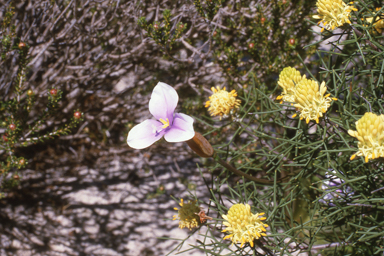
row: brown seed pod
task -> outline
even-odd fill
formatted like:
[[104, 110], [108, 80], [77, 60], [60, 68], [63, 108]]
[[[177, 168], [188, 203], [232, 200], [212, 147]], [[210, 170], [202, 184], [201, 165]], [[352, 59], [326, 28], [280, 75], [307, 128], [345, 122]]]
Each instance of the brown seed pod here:
[[191, 139], [187, 141], [186, 141], [189, 147], [197, 154], [201, 157], [208, 158], [208, 157], [212, 157], [214, 153], [214, 150], [211, 145], [200, 133], [196, 132], [195, 131], [195, 136]]

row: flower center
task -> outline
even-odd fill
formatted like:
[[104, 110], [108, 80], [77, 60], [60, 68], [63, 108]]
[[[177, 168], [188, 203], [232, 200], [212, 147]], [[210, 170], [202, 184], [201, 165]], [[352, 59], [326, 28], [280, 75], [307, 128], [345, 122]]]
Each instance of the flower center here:
[[158, 126], [152, 125], [152, 130], [153, 128], [152, 133], [154, 133], [156, 137], [157, 136], [162, 132], [162, 131], [170, 126], [169, 120], [167, 117], [166, 120], [165, 120], [161, 118], [158, 120], [164, 125], [162, 126]]
[[162, 127], [163, 129], [169, 127], [170, 123], [169, 125], [169, 121], [167, 117], [165, 122], [164, 118], [163, 120], [161, 117], [159, 120], [163, 125]]

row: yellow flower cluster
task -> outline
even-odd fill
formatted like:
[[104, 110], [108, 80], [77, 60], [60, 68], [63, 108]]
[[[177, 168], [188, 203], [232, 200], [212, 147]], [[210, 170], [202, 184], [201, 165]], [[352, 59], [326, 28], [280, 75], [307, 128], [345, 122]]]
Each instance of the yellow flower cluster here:
[[241, 243], [241, 248], [248, 241], [253, 248], [253, 243], [254, 239], [258, 239], [262, 236], [266, 236], [265, 232], [268, 225], [261, 222], [267, 218], [263, 217], [259, 217], [265, 214], [264, 213], [254, 214], [251, 213], [250, 206], [249, 204], [234, 204], [229, 210], [227, 215], [222, 215], [223, 220], [227, 220], [223, 224], [228, 227], [221, 232], [227, 232], [230, 234], [224, 237], [224, 239], [232, 239], [232, 244], [237, 243]]
[[369, 159], [374, 159], [380, 157], [384, 157], [384, 115], [380, 115], [380, 116], [370, 112], [366, 112], [362, 118], [355, 122], [357, 131], [348, 130], [348, 134], [358, 139], [358, 145], [359, 151], [350, 157], [352, 161], [356, 156], [365, 156], [365, 162], [368, 162]]
[[304, 79], [299, 82], [295, 89], [295, 102], [294, 106], [299, 109], [300, 113], [300, 120], [305, 119], [307, 124], [311, 120], [316, 120], [316, 123], [319, 123], [319, 117], [322, 117], [323, 115], [328, 109], [332, 100], [338, 100], [335, 98], [329, 98], [330, 94], [324, 95], [326, 93], [327, 89], [324, 82], [322, 82], [319, 90], [319, 84], [315, 80]]
[[[375, 32], [376, 32], [381, 34], [384, 28], [384, 19], [380, 17], [376, 17], [376, 18], [372, 26], [375, 30]], [[368, 17], [370, 18], [366, 18], [366, 22], [368, 23], [372, 23], [374, 17]], [[380, 10], [382, 8], [376, 8], [376, 10]], [[375, 12], [372, 13], [375, 15]], [[364, 20], [363, 18], [362, 20]]]
[[[318, 24], [323, 23], [323, 27], [321, 31], [322, 33], [324, 30], [324, 26], [327, 30], [333, 30], [337, 27], [342, 26], [347, 23], [349, 24], [351, 23], [349, 19], [351, 10], [356, 11], [358, 10], [352, 6], [348, 5], [341, 0], [318, 0], [316, 4], [318, 15], [314, 15], [313, 18], [317, 19], [321, 19]], [[353, 2], [349, 3], [353, 5]]]
[[183, 199], [181, 199], [179, 204], [181, 207], [180, 209], [176, 208], [173, 209], [178, 211], [178, 215], [174, 215], [173, 221], [179, 218], [179, 228], [182, 229], [186, 227], [191, 230], [192, 228], [197, 227], [201, 224], [199, 215], [197, 214], [200, 212], [200, 208], [197, 204], [197, 200], [191, 201], [187, 202], [189, 203], [184, 203]]
[[[373, 27], [378, 33], [382, 33], [382, 32], [384, 28], [384, 19], [380, 19], [378, 16], [375, 20], [375, 24], [374, 22]], [[371, 23], [373, 19], [373, 17], [369, 18], [366, 18], [367, 22]]]
[[[326, 93], [327, 89], [324, 82], [322, 82], [319, 89], [319, 84], [315, 81], [311, 79], [306, 79], [305, 75], [301, 76], [299, 71], [294, 68], [289, 67], [284, 69], [280, 74], [278, 84], [282, 87], [284, 91], [281, 95], [277, 97], [278, 100], [282, 99], [285, 101], [294, 102], [294, 106], [300, 111], [300, 120], [305, 119], [308, 124], [310, 120], [314, 120], [319, 124], [319, 119], [328, 109], [332, 100], [338, 100], [335, 98], [329, 98], [330, 94], [324, 95]], [[296, 114], [292, 116], [292, 117], [296, 117]]]
[[213, 93], [213, 95], [209, 97], [209, 101], [206, 102], [205, 107], [207, 108], [209, 107], [208, 111], [209, 111], [212, 116], [216, 116], [219, 115], [220, 119], [224, 116], [228, 115], [232, 109], [237, 108], [238, 108], [241, 102], [239, 99], [236, 99], [238, 93], [234, 90], [230, 91], [232, 92], [227, 92], [225, 86], [222, 90], [218, 85], [216, 88], [212, 87], [211, 89]]
[[301, 76], [300, 72], [298, 71], [294, 68], [290, 67], [285, 67], [279, 76], [278, 85], [283, 88], [283, 91], [281, 95], [277, 97], [277, 101], [278, 100], [282, 99], [283, 101], [290, 102], [294, 102], [294, 91], [295, 87], [301, 80], [306, 78], [306, 76], [305, 75]]

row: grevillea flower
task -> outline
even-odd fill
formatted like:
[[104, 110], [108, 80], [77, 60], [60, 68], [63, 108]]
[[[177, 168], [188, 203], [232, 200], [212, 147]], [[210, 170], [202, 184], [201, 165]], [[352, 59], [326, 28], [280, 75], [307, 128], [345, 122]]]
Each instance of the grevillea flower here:
[[301, 76], [300, 72], [298, 71], [294, 68], [290, 67], [286, 67], [281, 72], [279, 76], [278, 85], [283, 88], [283, 91], [281, 95], [276, 98], [278, 100], [282, 99], [283, 101], [290, 102], [294, 102], [294, 93], [295, 87], [301, 80], [306, 78], [306, 76], [305, 75]]
[[358, 139], [358, 145], [359, 151], [351, 156], [351, 161], [357, 156], [365, 156], [365, 162], [368, 162], [369, 159], [374, 159], [380, 157], [384, 157], [384, 115], [377, 115], [370, 112], [366, 112], [362, 118], [355, 122], [357, 131], [348, 130], [348, 134]]
[[[323, 27], [321, 31], [322, 33], [324, 30], [324, 26], [327, 30], [333, 30], [337, 27], [342, 26], [347, 23], [349, 24], [351, 23], [349, 19], [351, 10], [356, 11], [358, 10], [352, 6], [348, 5], [341, 0], [318, 0], [316, 4], [318, 15], [314, 15], [313, 18], [317, 19], [321, 19], [318, 24], [323, 23]], [[349, 3], [353, 5], [353, 2]]]
[[[329, 107], [332, 100], [338, 100], [335, 98], [329, 98], [330, 94], [324, 95], [327, 89], [324, 82], [322, 82], [319, 90], [319, 83], [311, 79], [303, 79], [296, 85], [294, 93], [295, 95], [294, 101], [297, 103], [293, 105], [300, 110], [300, 120], [305, 119], [307, 124], [311, 120], [316, 120], [316, 123], [319, 123], [319, 117], [322, 117]], [[296, 114], [292, 116], [293, 118]]]
[[[383, 33], [382, 32], [384, 28], [384, 19], [380, 17], [376, 17], [375, 21], [372, 26], [375, 30], [375, 32], [379, 33]], [[368, 17], [370, 18], [366, 18], [367, 23], [372, 23], [373, 19], [373, 17]], [[374, 12], [373, 14], [375, 14]]]
[[213, 95], [209, 97], [210, 100], [206, 102], [205, 107], [207, 108], [209, 107], [208, 111], [210, 112], [211, 116], [215, 116], [220, 115], [220, 120], [224, 115], [224, 117], [229, 115], [230, 111], [235, 108], [238, 108], [241, 102], [239, 99], [236, 99], [237, 93], [235, 90], [230, 91], [232, 92], [227, 92], [225, 86], [222, 90], [218, 85], [216, 88], [212, 87], [211, 89], [213, 93]]
[[192, 228], [197, 227], [202, 224], [201, 223], [200, 219], [199, 215], [198, 215], [201, 209], [200, 208], [197, 204], [197, 200], [191, 201], [187, 202], [189, 203], [184, 203], [183, 199], [181, 199], [179, 205], [182, 207], [179, 209], [175, 207], [176, 208], [173, 209], [178, 211], [178, 215], [173, 215], [173, 220], [179, 219], [179, 228], [182, 229], [186, 227], [191, 230]]
[[130, 147], [138, 149], [146, 148], [163, 137], [164, 136], [165, 140], [169, 142], [179, 142], [188, 140], [194, 137], [195, 133], [193, 127], [194, 120], [190, 116], [180, 113], [175, 113], [174, 111], [178, 102], [178, 94], [172, 87], [164, 83], [160, 82], [154, 87], [149, 104], [149, 111], [157, 120], [148, 119], [137, 125], [131, 129], [128, 135], [127, 142]]
[[227, 227], [221, 232], [227, 232], [230, 234], [224, 237], [224, 239], [232, 239], [232, 244], [237, 243], [241, 243], [241, 247], [247, 242], [249, 242], [252, 248], [254, 239], [258, 239], [262, 236], [266, 236], [265, 232], [268, 225], [261, 222], [267, 218], [263, 217], [259, 217], [266, 213], [251, 214], [250, 204], [234, 204], [229, 210], [227, 215], [222, 215], [222, 218], [226, 220], [222, 223]]

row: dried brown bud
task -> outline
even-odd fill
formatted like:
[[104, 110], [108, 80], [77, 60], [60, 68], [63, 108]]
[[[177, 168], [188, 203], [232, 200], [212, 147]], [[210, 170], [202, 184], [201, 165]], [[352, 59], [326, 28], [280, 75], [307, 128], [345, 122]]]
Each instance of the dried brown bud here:
[[80, 119], [82, 115], [82, 113], [78, 111], [77, 110], [74, 114], [74, 118], [76, 119]]
[[214, 153], [214, 150], [211, 145], [200, 133], [196, 132], [195, 131], [195, 136], [191, 139], [187, 141], [186, 141], [189, 147], [197, 154], [201, 157], [206, 157], [204, 158], [212, 157]]
[[27, 45], [23, 42], [20, 42], [18, 45], [19, 49], [21, 50]]
[[57, 89], [54, 88], [50, 90], [50, 93], [53, 97], [57, 96]]

